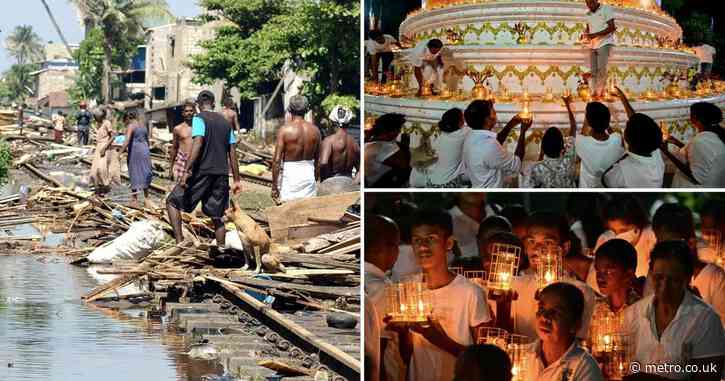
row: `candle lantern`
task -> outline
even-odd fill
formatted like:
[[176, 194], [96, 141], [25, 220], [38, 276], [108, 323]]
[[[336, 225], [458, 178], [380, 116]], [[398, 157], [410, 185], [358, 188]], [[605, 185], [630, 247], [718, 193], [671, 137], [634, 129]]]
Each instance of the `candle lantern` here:
[[448, 268], [450, 272], [455, 273], [455, 274], [465, 276], [463, 267], [460, 267], [456, 266], [454, 267], [450, 267]]
[[530, 347], [532, 341], [529, 337], [515, 334], [510, 334], [507, 347], [507, 352], [511, 360], [512, 366], [511, 372], [512, 374], [512, 381], [528, 381], [526, 372], [528, 359], [532, 354]]
[[702, 229], [698, 246], [699, 246], [700, 257], [706, 261], [710, 261], [722, 267], [725, 265], [725, 260], [721, 253], [721, 234], [719, 230], [715, 229]]
[[479, 344], [490, 344], [495, 345], [502, 349], [502, 350], [507, 351], [509, 336], [508, 332], [504, 329], [493, 327], [478, 327], [477, 342]]
[[490, 267], [488, 274], [487, 285], [489, 289], [498, 290], [510, 290], [512, 281], [514, 276], [518, 270], [521, 254], [521, 248], [518, 246], [500, 243], [495, 243], [491, 245], [490, 261]]
[[590, 328], [590, 349], [592, 354], [599, 363], [606, 379], [611, 380], [622, 380], [629, 370], [629, 364], [631, 360], [631, 356], [630, 335], [626, 333], [623, 317], [622, 313], [613, 313], [606, 303], [598, 303], [592, 317]]
[[523, 108], [521, 113], [519, 114], [520, 118], [524, 120], [528, 120], [532, 118], [532, 115], [530, 111], [530, 103], [526, 100], [523, 104]]
[[541, 289], [552, 283], [556, 282], [563, 277], [563, 270], [562, 249], [557, 245], [543, 245], [538, 250], [538, 254], [535, 259], [537, 271], [536, 276], [538, 288]]
[[409, 277], [399, 283], [396, 283], [386, 286], [385, 292], [386, 304], [386, 315], [390, 317], [392, 322], [426, 322], [432, 314], [432, 304], [431, 295], [421, 276], [415, 276]]
[[472, 270], [470, 271], [464, 271], [464, 277], [468, 279], [479, 286], [484, 289], [486, 288], [486, 271], [476, 270]]

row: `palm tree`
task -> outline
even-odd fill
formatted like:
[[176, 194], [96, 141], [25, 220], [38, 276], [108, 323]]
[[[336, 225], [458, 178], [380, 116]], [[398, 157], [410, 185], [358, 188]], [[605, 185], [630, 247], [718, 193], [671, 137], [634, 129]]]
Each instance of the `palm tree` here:
[[33, 84], [33, 77], [29, 74], [36, 69], [36, 65], [28, 64], [14, 64], [3, 75], [3, 84], [6, 88], [8, 93], [13, 95], [13, 101], [23, 101], [26, 96], [33, 94], [32, 88]]
[[16, 60], [18, 64], [22, 65], [36, 61], [42, 61], [44, 57], [44, 49], [40, 37], [35, 33], [30, 25], [22, 25], [16, 27], [10, 35], [6, 39], [6, 47], [10, 53]]
[[140, 37], [144, 29], [144, 21], [156, 18], [170, 19], [174, 17], [168, 9], [168, 5], [165, 0], [70, 0], [78, 9], [86, 26], [90, 25], [100, 28], [103, 34], [104, 42], [104, 53], [102, 87], [102, 95], [104, 103], [110, 102], [110, 82], [112, 51], [112, 47], [127, 38]]
[[52, 23], [62, 42], [66, 48], [68, 53], [69, 57], [72, 57], [72, 52], [70, 47], [55, 18], [50, 8], [45, 0], [40, 0], [45, 8]]

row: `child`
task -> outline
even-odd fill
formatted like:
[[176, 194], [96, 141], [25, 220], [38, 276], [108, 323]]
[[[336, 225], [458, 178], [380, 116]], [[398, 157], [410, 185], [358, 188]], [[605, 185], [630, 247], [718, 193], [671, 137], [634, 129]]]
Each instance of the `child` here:
[[575, 151], [572, 146], [571, 138], [575, 136], [576, 132], [576, 125], [574, 125], [570, 136], [566, 142], [560, 130], [555, 127], [551, 127], [545, 132], [541, 142], [541, 160], [533, 165], [528, 176], [526, 178], [524, 186], [532, 188], [576, 188], [576, 184]]
[[[581, 166], [579, 178], [579, 188], [602, 188], [601, 177], [605, 170], [625, 154], [621, 135], [617, 133], [609, 134], [611, 114], [607, 106], [599, 102], [589, 102], [585, 109], [585, 118], [584, 125], [591, 127], [591, 133], [587, 135], [580, 134], [576, 136], [574, 145], [576, 153], [581, 161]], [[576, 130], [576, 123], [571, 106], [572, 97], [565, 97], [564, 101], [569, 115], [570, 124]]]
[[433, 300], [434, 316], [427, 325], [387, 325], [400, 333], [400, 352], [404, 360], [409, 363], [408, 379], [412, 380], [451, 381], [454, 376], [455, 359], [467, 346], [475, 343], [478, 327], [491, 320], [483, 290], [460, 275], [453, 274], [448, 270], [447, 253], [453, 246], [452, 227], [451, 218], [445, 210], [420, 210], [412, 220], [412, 245], [421, 267]]
[[[536, 212], [529, 217], [527, 223], [527, 235], [523, 241], [525, 252], [531, 265], [530, 271], [520, 272], [519, 276], [514, 277], [513, 288], [518, 294], [518, 299], [514, 301], [512, 307], [515, 326], [515, 333], [522, 334], [534, 338], [538, 335], [536, 328], [536, 301], [535, 297], [538, 290], [536, 273], [539, 263], [538, 255], [544, 247], [556, 246], [561, 250], [562, 256], [569, 251], [571, 243], [569, 237], [569, 229], [566, 219], [558, 214], [547, 212]], [[581, 326], [576, 335], [580, 338], [587, 338], [589, 325], [594, 303], [594, 294], [592, 289], [584, 283], [569, 277], [564, 277], [561, 281], [573, 284], [583, 292], [585, 299], [585, 310]]]
[[365, 182], [367, 187], [399, 187], [407, 183], [410, 172], [410, 152], [407, 146], [400, 144], [396, 141], [406, 121], [404, 116], [400, 114], [385, 114], [377, 119], [371, 131], [370, 141], [365, 144]]
[[507, 353], [497, 346], [490, 344], [481, 344], [467, 347], [465, 351], [457, 358], [455, 370], [457, 381], [511, 381], [512, 377], [511, 367], [512, 368], [511, 360]]
[[628, 152], [605, 171], [601, 179], [604, 187], [617, 188], [661, 188], [663, 184], [665, 167], [659, 148], [662, 143], [662, 132], [656, 122], [647, 115], [634, 112], [624, 92], [617, 88], [619, 96], [627, 112], [629, 119], [625, 127], [624, 138], [628, 146]]

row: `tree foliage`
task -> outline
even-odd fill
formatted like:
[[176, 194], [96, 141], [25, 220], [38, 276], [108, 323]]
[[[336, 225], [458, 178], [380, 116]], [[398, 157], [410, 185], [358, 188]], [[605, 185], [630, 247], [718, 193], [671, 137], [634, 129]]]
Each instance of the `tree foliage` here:
[[44, 48], [40, 38], [33, 30], [31, 25], [22, 25], [16, 27], [10, 35], [6, 39], [6, 47], [10, 55], [15, 58], [16, 62], [21, 65], [41, 61], [44, 59]]
[[195, 73], [197, 83], [210, 84], [217, 80], [224, 80], [228, 87], [238, 87], [243, 99], [251, 99], [268, 92], [282, 76], [286, 61], [291, 64], [291, 68], [309, 78], [304, 84], [302, 91], [319, 111], [323, 100], [332, 94], [359, 96], [359, 0], [202, 0], [201, 4], [210, 10], [219, 12], [235, 25], [218, 28], [215, 38], [201, 43], [206, 52], [193, 57], [189, 65]]
[[11, 147], [4, 139], [0, 139], [0, 185], [5, 184], [8, 178], [8, 174], [12, 161]]
[[3, 75], [2, 82], [0, 82], [0, 99], [1, 99], [13, 102], [24, 102], [25, 98], [31, 95], [31, 91], [34, 82], [33, 77], [29, 74], [38, 69], [38, 65], [34, 64], [13, 64]]

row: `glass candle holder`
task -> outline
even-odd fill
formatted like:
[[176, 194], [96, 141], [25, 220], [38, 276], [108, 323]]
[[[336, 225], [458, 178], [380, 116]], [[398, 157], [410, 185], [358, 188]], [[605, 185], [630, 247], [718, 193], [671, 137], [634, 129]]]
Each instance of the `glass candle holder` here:
[[464, 277], [476, 284], [480, 287], [484, 289], [486, 288], [486, 271], [478, 270], [472, 270], [470, 271], [464, 271]]
[[541, 289], [561, 279], [563, 275], [563, 267], [562, 250], [560, 246], [556, 245], [543, 245], [538, 250], [538, 255], [536, 258], [537, 271], [536, 276], [538, 288]]
[[433, 308], [431, 295], [421, 276], [414, 276], [405, 279], [399, 283], [395, 283], [387, 286], [385, 290], [386, 310], [386, 315], [390, 317], [392, 322], [426, 322], [431, 315], [432, 317]]
[[500, 290], [510, 290], [513, 277], [517, 273], [520, 262], [521, 252], [521, 247], [502, 243], [494, 243], [491, 245], [490, 260], [490, 267], [488, 273], [487, 285], [489, 289]]

